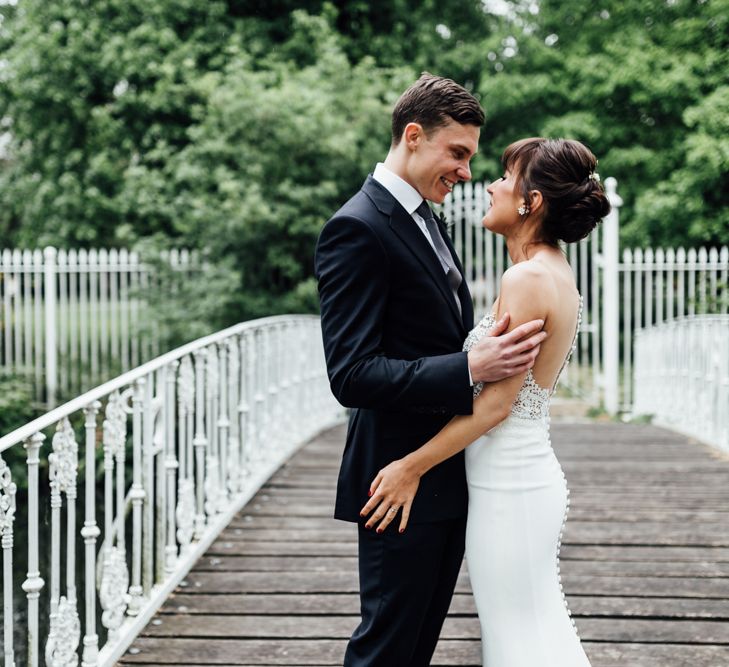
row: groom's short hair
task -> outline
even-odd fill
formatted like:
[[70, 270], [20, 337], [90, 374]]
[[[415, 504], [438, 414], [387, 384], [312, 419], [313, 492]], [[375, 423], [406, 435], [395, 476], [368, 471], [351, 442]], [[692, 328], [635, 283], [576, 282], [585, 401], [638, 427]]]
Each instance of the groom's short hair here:
[[411, 122], [419, 123], [427, 134], [452, 120], [464, 125], [482, 126], [485, 120], [483, 110], [476, 98], [464, 88], [451, 79], [436, 76], [424, 71], [419, 79], [404, 92], [395, 105], [392, 115], [392, 145], [396, 146], [400, 141], [406, 125]]

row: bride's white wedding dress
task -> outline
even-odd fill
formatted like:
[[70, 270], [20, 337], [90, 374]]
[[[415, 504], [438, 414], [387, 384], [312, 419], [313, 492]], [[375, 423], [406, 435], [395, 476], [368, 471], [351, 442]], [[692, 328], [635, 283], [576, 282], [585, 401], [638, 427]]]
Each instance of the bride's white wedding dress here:
[[[510, 416], [468, 447], [465, 452], [469, 499], [466, 544], [466, 559], [482, 632], [483, 666], [488, 667], [589, 667], [590, 663], [582, 647], [567, 606], [559, 576], [559, 552], [561, 536], [569, 504], [569, 494], [563, 472], [551, 446], [549, 430], [549, 402], [555, 386], [547, 390], [536, 383], [530, 370], [513, 406]], [[494, 326], [494, 317], [489, 314], [470, 332], [463, 349], [468, 350]], [[582, 299], [572, 348], [555, 380], [554, 386], [574, 350], [582, 312]], [[478, 395], [483, 385], [476, 385], [473, 394]]]

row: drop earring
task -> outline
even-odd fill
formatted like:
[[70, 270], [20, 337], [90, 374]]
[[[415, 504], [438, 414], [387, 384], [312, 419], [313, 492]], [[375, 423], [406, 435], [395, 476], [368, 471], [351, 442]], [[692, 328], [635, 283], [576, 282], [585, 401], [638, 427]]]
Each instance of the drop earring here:
[[524, 216], [530, 213], [530, 208], [525, 204], [523, 204], [518, 207], [517, 211], [519, 215]]

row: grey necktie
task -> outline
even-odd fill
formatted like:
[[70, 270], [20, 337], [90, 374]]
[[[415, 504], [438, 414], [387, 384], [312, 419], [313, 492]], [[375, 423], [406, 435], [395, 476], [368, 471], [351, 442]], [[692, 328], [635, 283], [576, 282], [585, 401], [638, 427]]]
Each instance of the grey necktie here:
[[458, 290], [462, 281], [461, 275], [454, 263], [448, 247], [443, 239], [431, 209], [424, 199], [415, 211], [424, 219], [428, 231], [435, 247], [436, 253], [442, 266], [451, 289], [460, 315], [462, 313], [460, 301], [458, 295]]

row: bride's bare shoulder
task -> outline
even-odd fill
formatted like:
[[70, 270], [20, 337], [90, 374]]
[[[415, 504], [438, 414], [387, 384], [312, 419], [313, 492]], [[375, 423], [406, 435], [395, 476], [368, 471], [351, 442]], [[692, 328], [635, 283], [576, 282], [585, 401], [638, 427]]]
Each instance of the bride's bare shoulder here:
[[502, 276], [499, 294], [496, 306], [497, 316], [501, 316], [506, 312], [510, 312], [511, 320], [510, 327], [530, 320], [546, 318], [549, 310], [549, 305], [554, 297], [554, 287], [546, 269], [531, 261], [524, 261], [511, 266]]
[[506, 270], [502, 276], [501, 291], [510, 293], [515, 296], [524, 295], [533, 298], [544, 298], [556, 295], [556, 285], [551, 271], [543, 262], [532, 260], [527, 260], [513, 265]]

